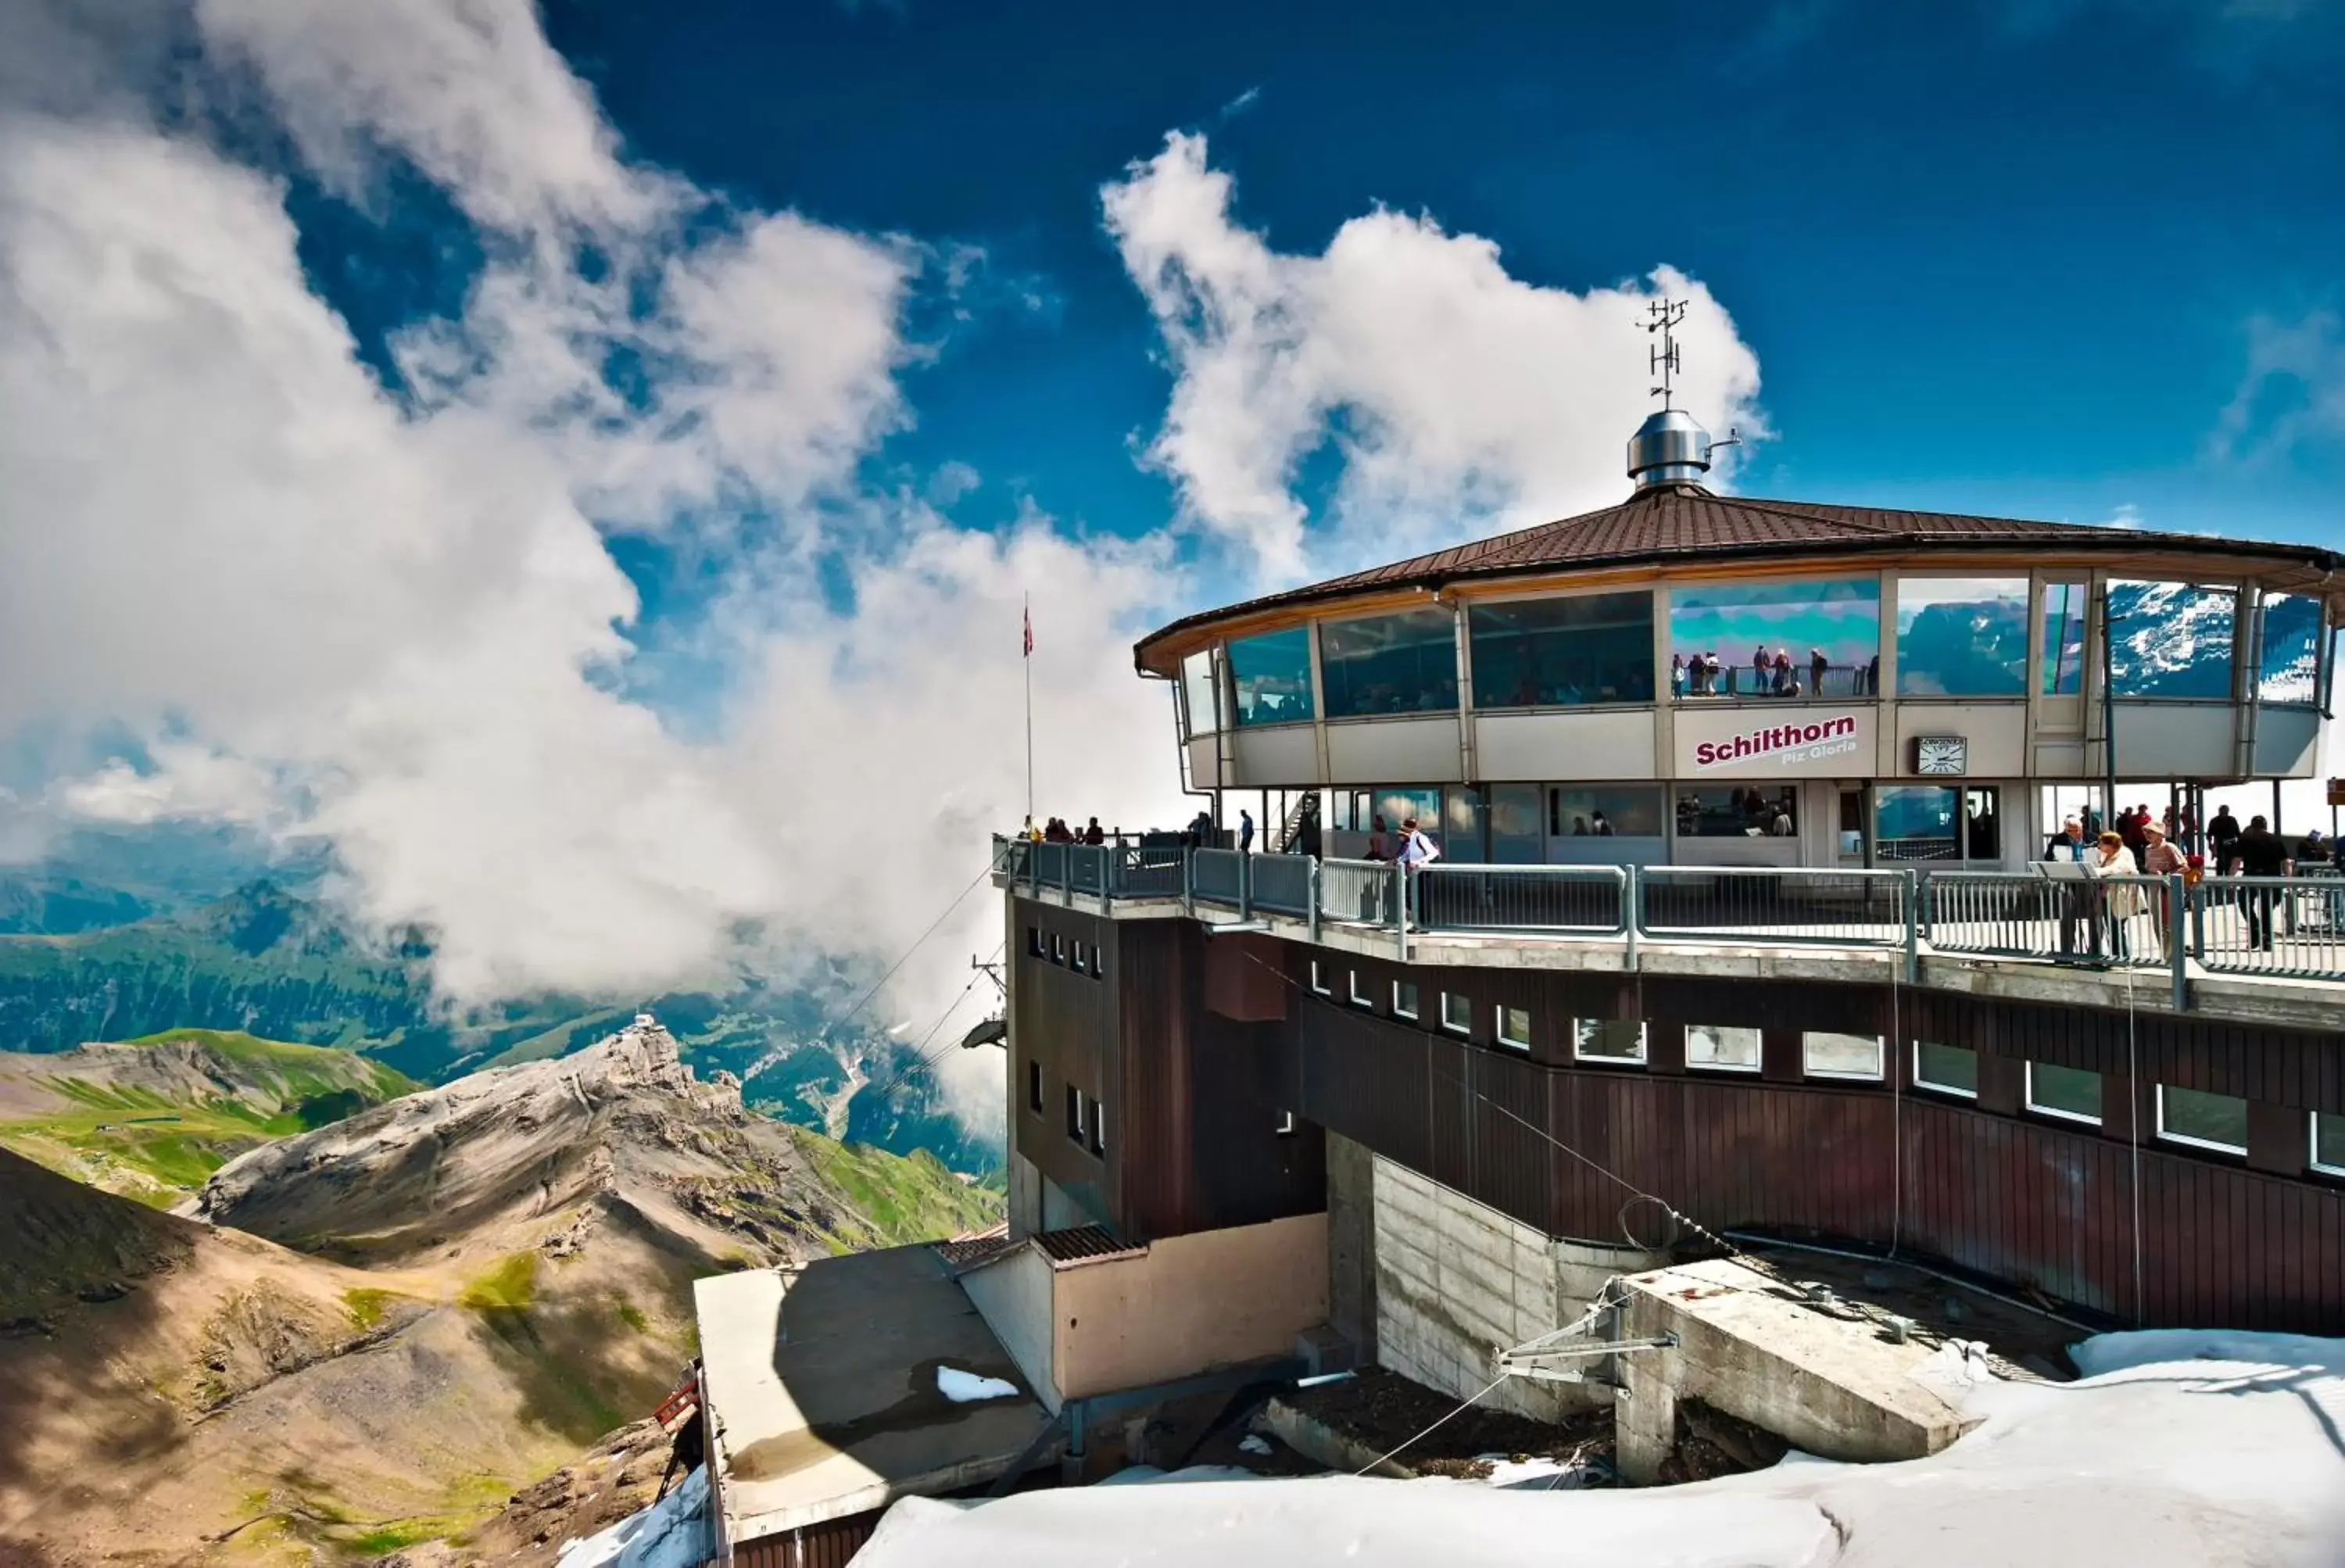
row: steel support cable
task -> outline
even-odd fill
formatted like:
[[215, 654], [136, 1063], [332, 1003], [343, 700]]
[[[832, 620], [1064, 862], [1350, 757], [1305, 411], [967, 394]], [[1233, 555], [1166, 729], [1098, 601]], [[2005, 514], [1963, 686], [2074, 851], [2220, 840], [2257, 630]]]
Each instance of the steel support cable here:
[[[880, 1093], [890, 1095], [917, 1074], [934, 1067], [959, 1046], [951, 1042], [931, 1053], [926, 1050], [929, 1043], [974, 991], [982, 976], [981, 971], [948, 1006], [912, 1049], [917, 1059], [900, 1066], [877, 1085]], [[999, 960], [1006, 948], [1006, 940], [986, 962], [990, 963]]]
[[[857, 1016], [910, 958], [953, 914], [969, 893], [994, 872], [995, 865], [990, 856], [983, 869], [945, 907], [936, 918], [843, 1014], [832, 1019], [816, 1037], [816, 1044], [826, 1043], [836, 1030]], [[756, 1076], [778, 1058], [771, 1057], [753, 1067], [747, 1076]]]
[[[1655, 1204], [1670, 1217], [1709, 1242], [1731, 1259], [1763, 1268], [1763, 1260], [1756, 1258], [1716, 1231], [1700, 1223], [1661, 1196], [1648, 1190], [1567, 1144], [1462, 1079], [1441, 1075], [1444, 1080], [1629, 1193], [1620, 1211], [1624, 1217], [1629, 1207], [1640, 1200]], [[1291, 988], [1303, 990], [1293, 978], [1249, 951], [1244, 955]], [[1624, 1239], [1633, 1247], [1647, 1251], [1633, 1235], [1627, 1233], [1624, 1223]]]
[[1453, 1420], [1513, 1375], [1512, 1370], [1504, 1372], [1435, 1421], [1359, 1470], [1354, 1472], [1355, 1477], [1365, 1476]]

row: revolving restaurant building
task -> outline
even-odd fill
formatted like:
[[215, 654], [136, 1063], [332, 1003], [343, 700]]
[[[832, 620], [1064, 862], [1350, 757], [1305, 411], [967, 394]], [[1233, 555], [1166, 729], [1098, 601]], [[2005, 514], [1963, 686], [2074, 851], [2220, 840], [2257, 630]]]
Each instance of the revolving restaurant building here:
[[1177, 681], [1185, 781], [1193, 791], [1257, 791], [1275, 823], [1293, 791], [1330, 790], [1325, 852], [1358, 856], [1376, 817], [1434, 823], [1454, 861], [1853, 867], [1924, 861], [1993, 869], [2027, 862], [2058, 824], [2047, 799], [2076, 803], [2114, 777], [2122, 806], [2194, 786], [2313, 776], [2330, 683], [2330, 636], [2345, 599], [2332, 551], [2128, 529], [1719, 496], [1704, 487], [1711, 442], [1685, 413], [1655, 413], [1629, 446], [1633, 494], [1618, 505], [1182, 619], [1138, 645], [1141, 671]]

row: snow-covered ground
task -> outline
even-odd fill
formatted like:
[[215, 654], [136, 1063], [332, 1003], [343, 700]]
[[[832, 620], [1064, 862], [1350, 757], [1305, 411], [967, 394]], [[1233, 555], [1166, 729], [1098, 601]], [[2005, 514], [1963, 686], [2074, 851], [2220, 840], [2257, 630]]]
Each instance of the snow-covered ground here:
[[565, 1543], [559, 1553], [557, 1568], [699, 1568], [710, 1550], [713, 1537], [706, 1522], [708, 1487], [706, 1469], [695, 1467], [675, 1491], [659, 1502], [584, 1539]]
[[2074, 1352], [2086, 1380], [2060, 1386], [1944, 1380], [1982, 1424], [1941, 1455], [1892, 1465], [1850, 1466], [1795, 1455], [1771, 1471], [1684, 1487], [1645, 1491], [1513, 1490], [1437, 1480], [1222, 1480], [1034, 1492], [972, 1506], [914, 1499], [897, 1503], [857, 1561], [858, 1568], [1041, 1568], [1051, 1565], [1338, 1563], [1347, 1568], [1415, 1568], [1436, 1563], [1541, 1564], [1541, 1568], [1988, 1568], [2040, 1563], [2047, 1568], [2345, 1567], [2345, 1339], [2159, 1330], [2096, 1337]]

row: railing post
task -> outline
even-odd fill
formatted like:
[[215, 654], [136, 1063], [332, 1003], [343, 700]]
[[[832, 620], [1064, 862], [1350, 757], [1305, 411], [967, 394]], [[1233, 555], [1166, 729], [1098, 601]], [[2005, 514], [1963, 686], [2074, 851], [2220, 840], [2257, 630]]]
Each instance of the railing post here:
[[1249, 852], [1242, 850], [1237, 855], [1237, 895], [1239, 919], [1243, 921], [1251, 919], [1251, 903], [1253, 877], [1251, 865], [1254, 856]]
[[1914, 868], [1907, 867], [1903, 871], [1903, 894], [1905, 903], [1903, 961], [1905, 983], [1912, 984], [1918, 983], [1919, 936], [1922, 918], [1921, 900], [1925, 885]]
[[1024, 858], [1026, 861], [1030, 897], [1039, 901], [1041, 881], [1040, 871], [1040, 847], [1034, 840], [1027, 840], [1025, 846]]
[[1622, 867], [1623, 880], [1621, 891], [1625, 951], [1625, 969], [1633, 972], [1639, 968], [1639, 942], [1642, 917], [1640, 868], [1633, 863]]
[[1392, 873], [1396, 880], [1396, 936], [1397, 957], [1405, 963], [1408, 958], [1410, 880], [1405, 864], [1396, 860], [1392, 863]]
[[1181, 867], [1182, 871], [1182, 897], [1185, 911], [1193, 919], [1195, 913], [1194, 881], [1194, 848], [1184, 845], [1182, 850]]
[[1074, 846], [1062, 844], [1061, 888], [1062, 898], [1062, 907], [1071, 907], [1073, 889], [1073, 878], [1072, 874]]
[[2205, 937], [2205, 893], [2202, 882], [2188, 889], [2190, 910], [2191, 936], [2190, 946], [2192, 955], [2204, 964], [2207, 959]]
[[2178, 1013], [2188, 1009], [2188, 983], [2185, 944], [2186, 901], [2188, 892], [2182, 872], [2169, 872], [2167, 877], [2167, 911], [2166, 940], [2171, 972], [2173, 1010]]
[[1317, 858], [1306, 856], [1306, 917], [1308, 939], [1315, 946], [1320, 939], [1322, 881], [1321, 863]]
[[1102, 845], [1097, 850], [1098, 894], [1102, 916], [1110, 912], [1112, 904], [1114, 871], [1121, 860], [1120, 851]]

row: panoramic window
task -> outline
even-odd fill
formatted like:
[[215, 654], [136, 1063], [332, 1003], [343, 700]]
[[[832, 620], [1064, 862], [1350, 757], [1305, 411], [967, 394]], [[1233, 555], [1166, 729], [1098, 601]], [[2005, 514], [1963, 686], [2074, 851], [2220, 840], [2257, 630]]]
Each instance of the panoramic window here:
[[2041, 591], [2040, 612], [2043, 647], [2040, 689], [2043, 696], [2076, 695], [2081, 691], [2085, 657], [2087, 587], [2082, 583], [2046, 584]]
[[1556, 837], [1660, 837], [1663, 831], [1661, 790], [1656, 787], [1557, 788], [1549, 791], [1548, 833]]
[[2243, 1098], [2160, 1084], [2157, 1089], [2157, 1131], [2160, 1139], [2238, 1155], [2247, 1153], [2247, 1103]]
[[1308, 629], [1297, 627], [1231, 642], [1225, 649], [1234, 701], [1234, 719], [1241, 726], [1303, 721], [1314, 718]]
[[1537, 785], [1498, 784], [1489, 789], [1488, 828], [1491, 860], [1505, 864], [1540, 863], [1546, 859], [1547, 821], [1541, 809], [1542, 789]]
[[2319, 698], [2320, 648], [2322, 627], [2321, 607], [2318, 599], [2300, 596], [2267, 596], [2261, 606], [2261, 647], [2258, 687], [2259, 700], [2275, 705], [2314, 706]]
[[1530, 1044], [1530, 1019], [1528, 1010], [1503, 1005], [1498, 1005], [1495, 1013], [1496, 1037], [1500, 1044], [1528, 1050]]
[[2326, 1174], [2345, 1176], [2345, 1115], [2311, 1113], [2310, 1141], [2310, 1163], [2314, 1168]]
[[1476, 708], [1611, 704], [1650, 704], [1654, 699], [1652, 594], [1641, 591], [1475, 605], [1467, 611]]
[[1454, 615], [1448, 610], [1434, 608], [1365, 619], [1325, 622], [1320, 625], [1321, 677], [1326, 716], [1335, 718], [1454, 709], [1457, 705], [1457, 668]]
[[1974, 1050], [1918, 1040], [1914, 1042], [1914, 1081], [1917, 1086], [1971, 1098], [1977, 1097], [1977, 1058]]
[[2053, 1064], [2030, 1062], [2025, 1064], [2025, 1103], [2029, 1110], [2051, 1116], [2097, 1125], [2102, 1117], [2102, 1084], [2099, 1073]]
[[1756, 1072], [1761, 1065], [1762, 1032], [1756, 1027], [1698, 1024], [1685, 1026], [1686, 1062], [1689, 1067], [1724, 1071]]
[[1418, 990], [1415, 982], [1396, 981], [1394, 983], [1392, 1009], [1396, 1016], [1411, 1019], [1418, 1018]]
[[1471, 1026], [1471, 1000], [1460, 993], [1444, 992], [1442, 998], [1442, 1022], [1445, 1028], [1459, 1033], [1469, 1033]]
[[1209, 648], [1189, 656], [1182, 662], [1182, 685], [1188, 733], [1193, 736], [1212, 733], [1221, 728], [1218, 676], [1214, 651]]
[[2235, 590], [2175, 583], [2117, 582], [2108, 585], [2110, 628], [2110, 689], [2120, 697], [2227, 699], [2231, 692], [2237, 596]]
[[1952, 787], [1886, 785], [1874, 788], [1876, 857], [1884, 861], [1951, 860], [1964, 858], [1964, 826], [1961, 792]]
[[1646, 1024], [1640, 1020], [1611, 1020], [1577, 1019], [1574, 1024], [1574, 1054], [1577, 1059], [1627, 1064], [1643, 1063], [1647, 1058]]
[[1797, 787], [1784, 784], [1771, 790], [1756, 786], [1679, 789], [1676, 799], [1676, 834], [1680, 838], [1795, 837]]
[[1830, 1078], [1878, 1079], [1883, 1076], [1882, 1039], [1877, 1036], [1813, 1031], [1802, 1033], [1802, 1069], [1808, 1076]]
[[2025, 697], [2026, 689], [2028, 584], [2025, 578], [1907, 578], [1896, 584], [1897, 689], [1901, 697]]
[[1672, 589], [1669, 622], [1672, 691], [1686, 697], [1795, 696], [1844, 698], [1877, 695], [1880, 636], [1880, 587], [1876, 577], [1688, 585]]

